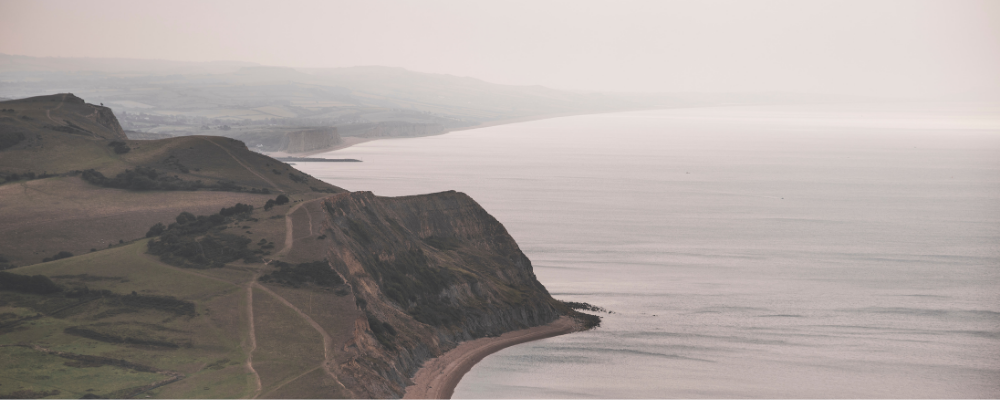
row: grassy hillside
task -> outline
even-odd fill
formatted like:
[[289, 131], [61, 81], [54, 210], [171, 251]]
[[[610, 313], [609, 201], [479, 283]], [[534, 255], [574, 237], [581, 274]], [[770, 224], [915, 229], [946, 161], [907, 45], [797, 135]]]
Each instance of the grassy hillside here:
[[[0, 233], [6, 239], [0, 243], [0, 254], [16, 266], [34, 263], [62, 251], [79, 254], [143, 237], [150, 226], [158, 222], [167, 223], [182, 211], [205, 215], [239, 202], [260, 206], [281, 192], [297, 198], [314, 198], [325, 193], [334, 193], [342, 190], [303, 174], [284, 163], [248, 150], [243, 143], [229, 138], [196, 136], [144, 141], [126, 140], [108, 110], [109, 118], [99, 119], [97, 115], [107, 109], [85, 103], [71, 93], [0, 102], [0, 135], [14, 138], [0, 152]], [[114, 181], [117, 176], [129, 177], [134, 179]], [[82, 131], [68, 132], [75, 126]], [[166, 187], [183, 190], [159, 190]], [[98, 176], [103, 176], [107, 182], [102, 183]], [[143, 170], [148, 175], [134, 174]]]

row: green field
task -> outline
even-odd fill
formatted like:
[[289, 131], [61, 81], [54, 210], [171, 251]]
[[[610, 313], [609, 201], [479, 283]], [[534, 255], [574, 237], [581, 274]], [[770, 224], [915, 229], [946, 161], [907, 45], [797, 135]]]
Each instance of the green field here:
[[[0, 344], [9, 346], [24, 343], [74, 355], [93, 356], [125, 361], [167, 372], [154, 374], [107, 366], [96, 367], [71, 363], [55, 367], [51, 359], [59, 357], [20, 347], [3, 347], [5, 356], [12, 362], [0, 363], [0, 376], [15, 378], [26, 388], [45, 388], [48, 381], [59, 382], [68, 396], [82, 396], [89, 387], [61, 385], [81, 377], [92, 376], [92, 385], [103, 392], [93, 394], [105, 396], [112, 392], [164, 380], [171, 373], [183, 374], [185, 385], [174, 384], [153, 392], [173, 397], [227, 397], [247, 390], [247, 372], [242, 365], [244, 358], [242, 324], [238, 317], [242, 310], [241, 287], [193, 271], [168, 266], [145, 254], [146, 240], [99, 252], [15, 269], [9, 272], [31, 275], [39, 274], [48, 276], [67, 289], [85, 287], [91, 290], [106, 290], [119, 295], [169, 296], [194, 304], [194, 316], [166, 310], [125, 304], [113, 297], [77, 299], [59, 295], [36, 295], [0, 291], [0, 314], [4, 315]], [[51, 374], [34, 374], [23, 370], [38, 363], [47, 359], [45, 368], [60, 373], [58, 380]], [[190, 386], [198, 382], [213, 382], [214, 392]], [[4, 382], [0, 394], [12, 392]]]

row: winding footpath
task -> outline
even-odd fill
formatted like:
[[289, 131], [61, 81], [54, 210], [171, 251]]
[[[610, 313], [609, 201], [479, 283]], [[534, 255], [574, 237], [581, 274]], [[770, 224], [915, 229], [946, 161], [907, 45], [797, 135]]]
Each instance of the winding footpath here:
[[258, 373], [253, 366], [253, 353], [256, 349], [257, 345], [256, 341], [253, 308], [253, 287], [260, 273], [259, 270], [246, 285], [246, 292], [247, 312], [249, 323], [249, 342], [250, 349], [248, 350], [246, 364], [247, 367], [254, 377], [255, 383], [255, 390], [252, 398], [256, 398], [260, 393], [262, 389], [262, 385], [260, 377]]
[[65, 101], [65, 99], [67, 95], [63, 94], [59, 104], [55, 107], [51, 109], [46, 109], [46, 117], [52, 121], [52, 122], [57, 124], [64, 125], [65, 123], [66, 122], [61, 123], [56, 121], [55, 119], [51, 117], [50, 112], [58, 109], [61, 108]]
[[[254, 398], [260, 396], [261, 387], [259, 375], [252, 368], [252, 352], [256, 347], [253, 322], [252, 299], [252, 289], [257, 288], [269, 294], [296, 313], [321, 335], [323, 342], [324, 360], [319, 367], [310, 369], [296, 377], [286, 381], [268, 391], [267, 395], [273, 393], [288, 384], [314, 371], [318, 368], [322, 368], [339, 386], [349, 393], [351, 392], [342, 384], [333, 370], [333, 339], [316, 321], [289, 301], [258, 282], [259, 271], [248, 284], [248, 311], [251, 321], [250, 327], [251, 351], [247, 362], [248, 368], [256, 375], [257, 389]], [[323, 200], [323, 198], [318, 198], [299, 203], [289, 209], [285, 214], [286, 224], [286, 234], [284, 246], [275, 256], [285, 256], [292, 250], [294, 243], [294, 229], [293, 215], [298, 209], [309, 203]], [[304, 208], [307, 216], [311, 235], [313, 234], [311, 214]]]

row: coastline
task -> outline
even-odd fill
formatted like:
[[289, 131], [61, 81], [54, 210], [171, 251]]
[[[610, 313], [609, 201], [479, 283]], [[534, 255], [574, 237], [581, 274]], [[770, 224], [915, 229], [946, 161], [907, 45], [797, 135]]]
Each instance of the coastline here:
[[370, 141], [377, 140], [376, 138], [369, 138], [352, 136], [350, 137], [341, 138], [342, 142], [338, 145], [327, 148], [302, 152], [290, 153], [282, 151], [272, 152], [265, 152], [264, 154], [272, 158], [287, 157], [306, 157], [318, 154], [339, 150]]
[[464, 342], [440, 356], [425, 362], [412, 378], [413, 384], [407, 387], [403, 399], [449, 399], [462, 378], [477, 363], [489, 355], [511, 346], [570, 333], [581, 330], [578, 324], [572, 317], [563, 316], [549, 324], [505, 333], [498, 337], [488, 337]]
[[[453, 129], [437, 134], [409, 137], [392, 137], [372, 138], [353, 136], [343, 137], [340, 144], [328, 148], [303, 152], [289, 153], [283, 151], [271, 152], [265, 152], [264, 154], [271, 157], [305, 157], [339, 150], [370, 141], [386, 139], [403, 139], [443, 135], [449, 133], [495, 126], [540, 120], [563, 117], [581, 115], [600, 114], [601, 112], [596, 113], [582, 112], [566, 112], [568, 113], [548, 114], [499, 120], [482, 123], [477, 125]], [[638, 110], [623, 110], [626, 111], [640, 111]], [[621, 112], [619, 111], [606, 111], [609, 112]], [[652, 109], [661, 109], [659, 107]]]

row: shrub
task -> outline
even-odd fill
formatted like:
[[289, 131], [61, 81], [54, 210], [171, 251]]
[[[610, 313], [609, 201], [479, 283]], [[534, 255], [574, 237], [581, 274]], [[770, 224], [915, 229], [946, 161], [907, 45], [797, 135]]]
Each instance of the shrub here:
[[302, 263], [294, 265], [276, 260], [275, 265], [280, 269], [271, 273], [262, 276], [258, 279], [263, 282], [272, 282], [297, 287], [304, 284], [312, 284], [325, 287], [333, 287], [344, 283], [340, 276], [332, 269], [327, 261], [322, 261]]
[[57, 260], [71, 257], [74, 255], [70, 252], [66, 251], [60, 251], [55, 255], [51, 257], [44, 258], [43, 261], [44, 262], [54, 261]]
[[166, 229], [166, 225], [165, 227], [162, 223], [156, 223], [156, 224], [152, 226], [146, 234], [145, 237], [149, 238], [150, 237], [158, 236], [163, 233]]
[[197, 220], [196, 216], [189, 212], [183, 211], [185, 212], [180, 213], [175, 219], [178, 224], [185, 224], [191, 222], [193, 222]]
[[252, 241], [244, 236], [220, 233], [209, 233], [215, 228], [230, 222], [235, 218], [245, 218], [254, 208], [249, 205], [238, 203], [235, 206], [221, 209], [219, 213], [208, 216], [196, 216], [186, 211], [181, 213], [175, 218], [177, 222], [164, 227], [159, 223], [149, 229], [153, 236], [160, 236], [159, 239], [150, 240], [147, 246], [149, 254], [158, 255], [162, 261], [177, 266], [195, 268], [210, 268], [221, 267], [226, 263], [242, 259], [246, 262], [263, 262], [247, 247]]
[[4, 131], [0, 133], [0, 150], [8, 148], [13, 146], [19, 143], [25, 139], [25, 135], [20, 132], [14, 132]]
[[380, 344], [387, 348], [394, 350], [397, 349], [393, 342], [393, 338], [397, 333], [395, 329], [389, 324], [379, 320], [373, 315], [367, 312], [365, 313], [371, 330]]
[[219, 213], [220, 215], [225, 216], [231, 216], [239, 214], [248, 214], [253, 212], [253, 206], [251, 205], [241, 203], [237, 203], [235, 206], [227, 208], [222, 208]]
[[82, 171], [81, 177], [89, 183], [100, 186], [138, 191], [161, 190], [186, 190], [191, 191], [206, 187], [199, 181], [185, 181], [175, 176], [164, 175], [150, 167], [140, 166], [133, 170], [128, 169], [112, 178], [108, 178], [100, 172], [93, 169]]
[[31, 276], [0, 271], [0, 290], [15, 291], [23, 293], [38, 294], [50, 294], [59, 292], [64, 289], [57, 285], [47, 277], [42, 275], [35, 275]]
[[278, 205], [282, 205], [287, 204], [290, 200], [286, 195], [283, 194], [279, 195], [275, 198], [275, 204]]
[[111, 141], [108, 146], [113, 148], [114, 152], [117, 154], [125, 154], [131, 150], [129, 146], [125, 143], [120, 141]]

